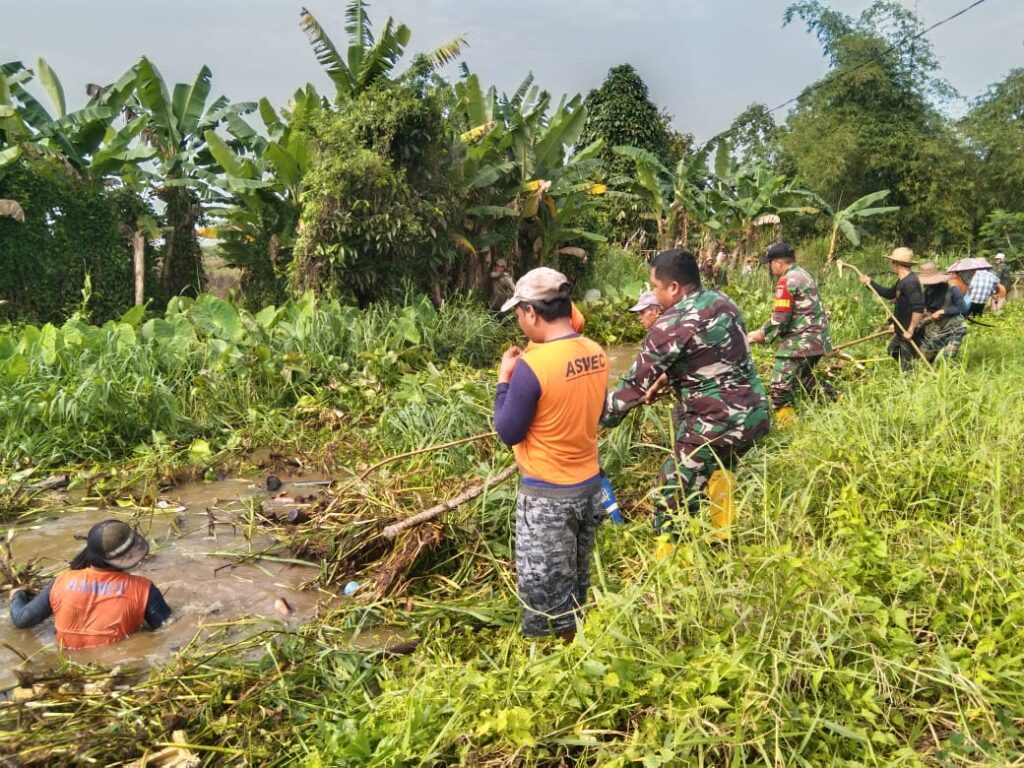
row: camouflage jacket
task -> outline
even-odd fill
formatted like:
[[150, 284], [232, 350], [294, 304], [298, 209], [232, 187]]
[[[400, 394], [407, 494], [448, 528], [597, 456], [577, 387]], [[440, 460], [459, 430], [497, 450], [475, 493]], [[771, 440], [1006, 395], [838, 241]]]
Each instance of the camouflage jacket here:
[[775, 288], [773, 314], [762, 327], [766, 341], [781, 340], [774, 356], [779, 357], [806, 357], [823, 355], [832, 350], [829, 321], [820, 297], [818, 288], [812, 276], [800, 266], [794, 264], [778, 280]]
[[623, 376], [608, 397], [602, 423], [608, 427], [617, 425], [631, 409], [641, 403], [645, 393], [664, 372], [680, 403], [676, 413], [676, 422], [705, 422], [729, 429], [738, 428], [738, 435], [745, 434], [747, 421], [767, 424], [767, 402], [765, 390], [754, 368], [740, 310], [729, 298], [715, 291], [700, 289], [684, 297], [674, 306], [663, 313], [649, 331], [630, 371]]

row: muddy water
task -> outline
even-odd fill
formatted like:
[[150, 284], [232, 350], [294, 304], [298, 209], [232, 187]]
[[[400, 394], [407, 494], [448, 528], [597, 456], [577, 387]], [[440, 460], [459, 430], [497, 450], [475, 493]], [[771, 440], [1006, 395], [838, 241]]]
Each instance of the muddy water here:
[[[250, 633], [269, 626], [294, 627], [313, 618], [319, 599], [328, 595], [301, 586], [317, 575], [318, 569], [263, 560], [239, 561], [240, 556], [271, 552], [288, 557], [269, 537], [246, 528], [244, 498], [258, 496], [266, 509], [281, 513], [301, 505], [298, 500], [318, 491], [316, 487], [298, 487], [288, 484], [272, 495], [254, 486], [252, 480], [240, 479], [184, 486], [161, 497], [156, 508], [100, 508], [81, 501], [57, 510], [53, 516], [35, 515], [29, 524], [17, 527], [11, 549], [16, 563], [38, 558], [45, 574], [60, 572], [84, 544], [73, 536], [85, 534], [93, 523], [113, 517], [138, 526], [150, 543], [150, 555], [134, 572], [149, 578], [159, 587], [175, 613], [170, 624], [154, 632], [143, 630], [117, 644], [71, 654], [75, 662], [146, 667], [167, 661], [168, 657], [197, 638], [228, 628], [231, 633]], [[31, 630], [14, 629], [7, 615], [10, 606], [4, 594], [0, 600], [0, 691], [15, 684], [14, 668], [22, 661], [12, 649], [29, 658], [32, 669], [53, 665], [57, 656], [52, 617]], [[293, 611], [286, 617], [277, 609], [282, 597]]]
[[612, 345], [605, 347], [605, 351], [608, 357], [611, 381], [609, 385], [614, 386], [617, 378], [628, 371], [632, 365], [640, 348], [640, 342], [633, 344], [626, 344]]

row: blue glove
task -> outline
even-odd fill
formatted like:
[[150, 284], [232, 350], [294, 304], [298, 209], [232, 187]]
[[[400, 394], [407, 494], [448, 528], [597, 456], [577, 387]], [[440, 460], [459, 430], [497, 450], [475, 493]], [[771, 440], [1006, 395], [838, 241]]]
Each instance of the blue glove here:
[[602, 472], [601, 479], [602, 490], [601, 499], [601, 504], [613, 524], [624, 524], [615, 494], [607, 477]]

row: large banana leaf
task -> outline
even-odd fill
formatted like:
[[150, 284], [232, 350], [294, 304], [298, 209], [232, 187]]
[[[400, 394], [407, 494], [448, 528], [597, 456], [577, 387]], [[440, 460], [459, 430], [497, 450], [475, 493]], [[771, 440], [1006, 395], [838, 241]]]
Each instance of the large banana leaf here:
[[642, 148], [626, 145], [621, 145], [611, 148], [615, 154], [632, 159], [637, 165], [641, 163], [658, 172], [668, 176], [669, 172], [660, 159], [653, 153], [648, 150]]
[[848, 220], [844, 218], [838, 221], [838, 227], [853, 246], [860, 246], [860, 236], [856, 227]]
[[350, 42], [347, 54], [348, 69], [354, 77], [358, 77], [357, 73], [362, 70], [363, 54], [374, 44], [374, 40], [370, 23], [365, 4], [362, 0], [352, 0], [346, 9], [346, 18], [345, 29]]
[[197, 131], [200, 121], [206, 109], [206, 101], [210, 93], [212, 72], [205, 64], [200, 70], [193, 84], [184, 91], [182, 103], [178, 105], [178, 86], [175, 87], [175, 113], [179, 130], [182, 136], [189, 136]]
[[469, 46], [468, 42], [465, 38], [458, 36], [444, 43], [433, 50], [421, 55], [426, 59], [433, 69], [438, 69], [452, 62], [461, 55], [462, 49]]
[[376, 43], [368, 50], [363, 50], [358, 58], [358, 66], [352, 66], [354, 45], [349, 47], [349, 66], [354, 78], [358, 84], [360, 91], [378, 79], [386, 77], [401, 57], [411, 37], [411, 30], [404, 24], [394, 25], [393, 19], [389, 18]]
[[304, 170], [300, 163], [298, 158], [276, 142], [270, 142], [266, 149], [266, 156], [269, 162], [273, 165], [278, 177], [284, 185], [296, 191], [301, 184]]
[[204, 135], [207, 147], [214, 159], [229, 176], [237, 178], [245, 178], [246, 176], [239, 158], [223, 139], [214, 130], [207, 130]]
[[334, 83], [339, 94], [352, 94], [356, 89], [356, 83], [351, 72], [333, 42], [316, 19], [307, 9], [303, 8], [300, 15], [300, 27], [306, 35], [313, 48], [316, 58]]
[[64, 91], [59, 79], [56, 74], [43, 58], [39, 58], [37, 64], [37, 72], [40, 82], [47, 92], [54, 106], [57, 118], [63, 117], [66, 113], [66, 105]]
[[870, 193], [856, 200], [840, 212], [840, 215], [846, 214], [847, 215], [855, 213], [867, 208], [887, 197], [890, 193], [890, 190], [886, 189]]
[[164, 145], [166, 151], [172, 151], [181, 145], [182, 139], [171, 98], [168, 92], [165, 80], [156, 68], [147, 58], [143, 57], [136, 65], [137, 79], [137, 95], [143, 106], [149, 111], [151, 118], [151, 128], [155, 128], [158, 133], [156, 137], [160, 144]]

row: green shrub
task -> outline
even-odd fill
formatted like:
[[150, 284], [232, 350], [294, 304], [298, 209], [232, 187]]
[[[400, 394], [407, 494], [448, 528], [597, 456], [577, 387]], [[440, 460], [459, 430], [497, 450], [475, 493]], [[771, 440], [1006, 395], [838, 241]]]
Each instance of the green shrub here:
[[[90, 313], [99, 322], [115, 317], [132, 305], [134, 296], [131, 231], [145, 204], [128, 190], [107, 190], [76, 181], [60, 173], [42, 176], [18, 164], [6, 169], [0, 180], [0, 199], [9, 198], [19, 202], [25, 214], [24, 223], [0, 216], [0, 300], [0, 318], [32, 322], [60, 322], [76, 307], [87, 275], [91, 282]], [[147, 252], [149, 278], [153, 277], [151, 252]]]

